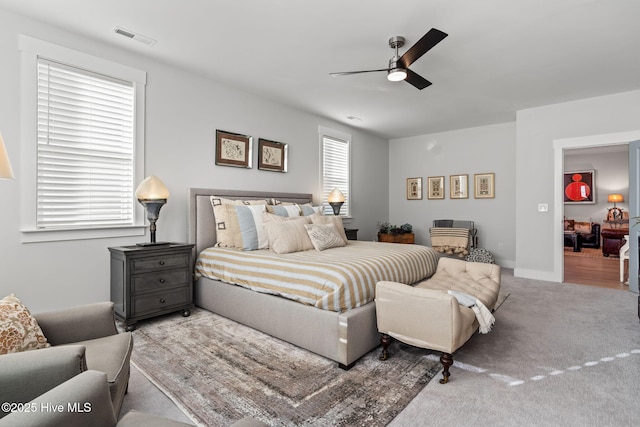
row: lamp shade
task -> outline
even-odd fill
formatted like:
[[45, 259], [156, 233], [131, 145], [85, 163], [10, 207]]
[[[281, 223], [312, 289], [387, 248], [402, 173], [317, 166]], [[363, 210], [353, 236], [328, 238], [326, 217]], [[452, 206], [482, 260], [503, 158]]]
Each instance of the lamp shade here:
[[624, 198], [622, 194], [609, 194], [608, 197], [608, 202], [613, 203], [615, 203], [624, 202]]
[[344, 203], [346, 199], [344, 195], [339, 189], [335, 188], [329, 193], [327, 200], [330, 203]]
[[169, 192], [167, 188], [160, 179], [152, 175], [142, 181], [135, 191], [135, 197], [139, 200], [165, 200], [169, 198]]
[[0, 133], [0, 178], [5, 179], [13, 179], [15, 178], [11, 164], [4, 143], [3, 139]]

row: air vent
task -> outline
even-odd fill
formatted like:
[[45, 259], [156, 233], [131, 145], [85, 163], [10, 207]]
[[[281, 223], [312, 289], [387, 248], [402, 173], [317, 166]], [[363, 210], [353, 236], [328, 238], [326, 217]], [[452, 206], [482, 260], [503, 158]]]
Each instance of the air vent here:
[[129, 30], [124, 29], [120, 27], [115, 27], [114, 30], [115, 33], [123, 36], [140, 42], [145, 44], [149, 46], [153, 46], [157, 41], [151, 38]]

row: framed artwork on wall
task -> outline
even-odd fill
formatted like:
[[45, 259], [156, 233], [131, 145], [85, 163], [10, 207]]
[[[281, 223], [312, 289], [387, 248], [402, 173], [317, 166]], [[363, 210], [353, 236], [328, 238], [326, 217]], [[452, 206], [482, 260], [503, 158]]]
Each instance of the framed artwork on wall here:
[[495, 198], [495, 173], [484, 173], [482, 174], [474, 174], [474, 198], [480, 199], [485, 198]]
[[564, 172], [564, 182], [563, 191], [565, 204], [596, 204], [595, 195], [596, 190], [595, 183], [595, 170], [583, 170], [579, 171]]
[[407, 200], [420, 200], [423, 198], [422, 193], [422, 177], [416, 178], [407, 178], [406, 182], [407, 188], [406, 187]]
[[287, 172], [288, 154], [288, 144], [262, 139], [258, 139], [258, 169], [281, 172]]
[[216, 130], [216, 143], [215, 164], [218, 165], [248, 168], [252, 168], [252, 137], [245, 135], [218, 130]]
[[428, 177], [428, 190], [427, 199], [445, 199], [444, 176], [435, 176], [433, 177]]
[[467, 173], [462, 175], [450, 175], [450, 199], [464, 199], [468, 198], [468, 177]]

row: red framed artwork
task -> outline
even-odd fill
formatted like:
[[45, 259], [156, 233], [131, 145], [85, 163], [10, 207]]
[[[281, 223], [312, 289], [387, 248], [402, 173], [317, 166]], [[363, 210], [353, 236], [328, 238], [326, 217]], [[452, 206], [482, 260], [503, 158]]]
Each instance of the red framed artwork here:
[[595, 204], [595, 170], [584, 170], [582, 171], [564, 172], [564, 190], [564, 204]]

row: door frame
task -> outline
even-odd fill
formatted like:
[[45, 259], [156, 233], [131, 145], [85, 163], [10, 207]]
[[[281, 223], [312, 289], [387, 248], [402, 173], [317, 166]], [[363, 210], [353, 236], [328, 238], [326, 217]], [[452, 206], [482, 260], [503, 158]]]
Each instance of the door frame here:
[[[564, 256], [563, 223], [564, 206], [563, 197], [564, 149], [586, 148], [627, 144], [640, 140], [640, 130], [579, 137], [557, 139], [553, 140], [554, 156], [554, 207], [553, 211], [554, 253], [554, 271], [553, 275], [559, 283], [564, 281]], [[637, 293], [638, 291], [638, 280], [637, 274], [632, 283], [630, 276], [630, 290]], [[637, 207], [630, 206], [630, 216], [637, 216], [640, 212], [634, 211]], [[638, 244], [636, 239], [634, 252], [630, 251], [630, 257], [635, 251], [636, 257], [638, 253]]]

